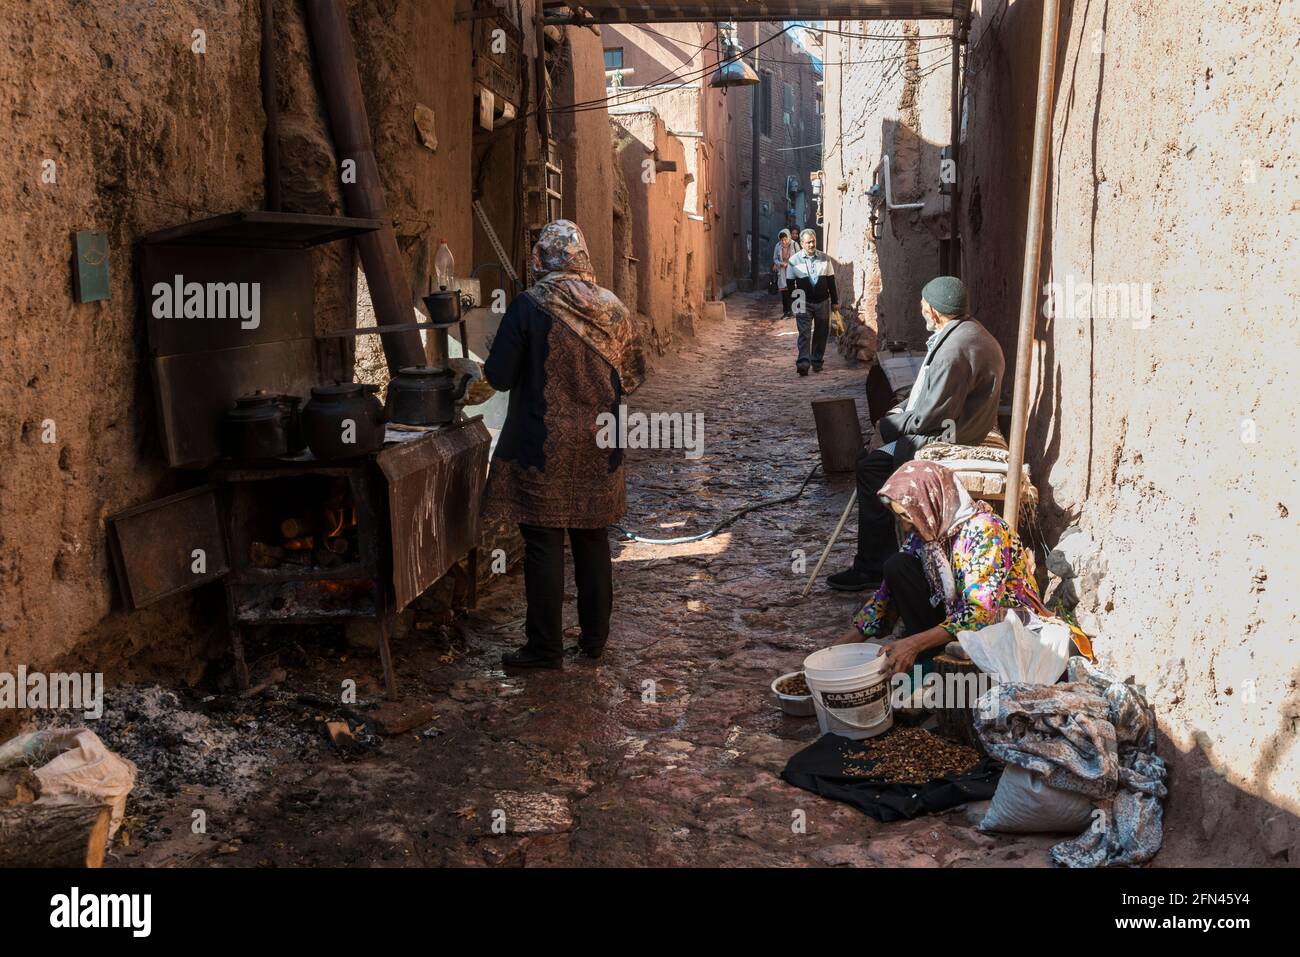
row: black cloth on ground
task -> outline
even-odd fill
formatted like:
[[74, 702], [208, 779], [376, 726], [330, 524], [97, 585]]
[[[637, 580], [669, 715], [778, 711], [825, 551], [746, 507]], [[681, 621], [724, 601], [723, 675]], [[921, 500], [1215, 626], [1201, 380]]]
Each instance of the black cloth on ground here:
[[972, 770], [962, 775], [937, 779], [920, 785], [887, 783], [844, 774], [846, 765], [860, 763], [846, 761], [844, 753], [861, 750], [864, 743], [829, 733], [791, 757], [781, 775], [787, 783], [827, 798], [851, 804], [869, 816], [886, 823], [942, 811], [968, 802], [991, 799], [1004, 766], [996, 760], [985, 758]]

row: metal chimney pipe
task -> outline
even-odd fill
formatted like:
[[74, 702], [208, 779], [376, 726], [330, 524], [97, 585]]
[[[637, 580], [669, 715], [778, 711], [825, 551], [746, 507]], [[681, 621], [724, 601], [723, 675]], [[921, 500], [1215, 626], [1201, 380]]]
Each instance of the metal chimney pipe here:
[[[338, 160], [355, 162], [355, 177], [346, 177], [341, 185], [346, 208], [350, 215], [381, 220], [384, 224], [379, 230], [363, 234], [356, 240], [379, 326], [409, 324], [415, 320], [412, 290], [392, 226], [373, 150], [352, 39], [346, 19], [347, 5], [336, 0], [303, 0]], [[424, 351], [418, 331], [414, 329], [380, 334], [387, 365], [393, 375], [403, 367], [424, 365]]]

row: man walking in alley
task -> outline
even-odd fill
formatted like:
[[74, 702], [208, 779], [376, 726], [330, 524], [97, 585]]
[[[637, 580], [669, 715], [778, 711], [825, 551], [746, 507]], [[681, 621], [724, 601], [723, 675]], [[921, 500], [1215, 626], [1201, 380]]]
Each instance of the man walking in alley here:
[[884, 563], [898, 547], [891, 512], [879, 499], [880, 489], [890, 476], [924, 445], [940, 440], [959, 445], [980, 445], [996, 424], [1005, 361], [998, 343], [980, 323], [969, 317], [967, 290], [958, 278], [946, 276], [933, 279], [922, 289], [921, 312], [930, 333], [927, 354], [904, 406], [884, 415], [875, 426], [885, 444], [874, 451], [862, 450], [856, 464], [859, 511], [857, 551], [852, 568], [827, 577], [829, 587], [843, 591], [859, 591], [879, 586]]
[[792, 308], [798, 328], [798, 354], [796, 367], [800, 376], [806, 376], [810, 365], [814, 372], [822, 371], [824, 354], [829, 331], [831, 308], [838, 308], [838, 297], [833, 264], [826, 254], [818, 250], [816, 233], [811, 229], [804, 229], [800, 235], [800, 249], [788, 261], [789, 280], [794, 286], [792, 294]]

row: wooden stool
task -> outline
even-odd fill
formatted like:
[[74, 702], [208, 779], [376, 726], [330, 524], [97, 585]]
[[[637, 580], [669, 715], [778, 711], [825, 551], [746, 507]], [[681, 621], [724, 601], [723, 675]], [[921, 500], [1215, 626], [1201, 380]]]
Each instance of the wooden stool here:
[[947, 698], [950, 681], [948, 676], [952, 674], [951, 684], [963, 686], [974, 691], [980, 670], [968, 659], [957, 658], [941, 653], [933, 658], [934, 670], [943, 682], [944, 706], [935, 712], [937, 720], [936, 733], [949, 740], [972, 747], [982, 754], [986, 754], [974, 727], [975, 699], [967, 695], [963, 706], [952, 706]]
[[812, 404], [823, 471], [825, 473], [854, 472], [858, 454], [864, 444], [855, 400], [850, 397], [815, 399]]

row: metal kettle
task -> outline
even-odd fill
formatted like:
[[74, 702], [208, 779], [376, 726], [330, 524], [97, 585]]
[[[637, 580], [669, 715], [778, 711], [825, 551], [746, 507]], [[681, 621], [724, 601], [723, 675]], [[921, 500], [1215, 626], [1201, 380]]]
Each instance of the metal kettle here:
[[416, 366], [403, 368], [390, 381], [386, 398], [385, 413], [389, 422], [419, 426], [432, 426], [450, 423], [455, 415], [456, 403], [464, 397], [467, 388], [474, 376], [470, 373], [458, 373], [447, 367]]
[[261, 391], [236, 397], [234, 407], [223, 412], [220, 425], [220, 444], [225, 454], [233, 459], [250, 460], [272, 459], [286, 455], [290, 450], [286, 415], [280, 396]]
[[385, 430], [382, 407], [375, 395], [378, 385], [340, 382], [311, 388], [312, 397], [301, 413], [302, 428], [313, 455], [320, 460], [345, 459], [377, 451], [383, 446]]

